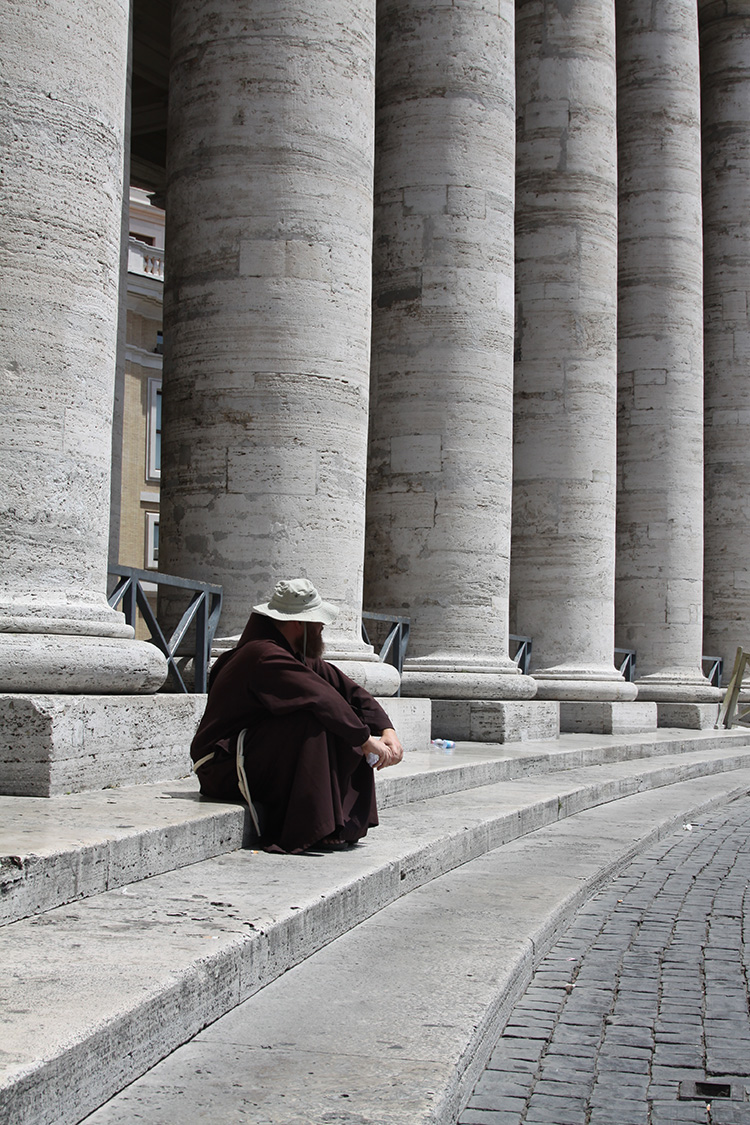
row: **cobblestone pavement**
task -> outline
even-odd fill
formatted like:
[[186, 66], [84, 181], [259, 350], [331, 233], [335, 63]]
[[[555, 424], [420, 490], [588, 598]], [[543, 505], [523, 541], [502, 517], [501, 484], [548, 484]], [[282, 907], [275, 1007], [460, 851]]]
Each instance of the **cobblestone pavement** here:
[[[516, 1007], [459, 1123], [468, 1125], [750, 1125], [750, 1018], [748, 1002], [748, 964], [750, 960], [750, 798], [742, 798], [673, 833], [636, 859], [605, 890], [594, 896], [540, 965], [530, 985]], [[688, 1082], [705, 1084], [688, 1090]]]

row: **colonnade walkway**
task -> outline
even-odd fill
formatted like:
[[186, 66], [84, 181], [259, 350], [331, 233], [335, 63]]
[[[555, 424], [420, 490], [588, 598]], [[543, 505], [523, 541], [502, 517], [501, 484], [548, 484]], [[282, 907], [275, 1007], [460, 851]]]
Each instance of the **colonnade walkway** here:
[[555, 741], [494, 746], [460, 743], [453, 752], [410, 752], [401, 767], [378, 776], [382, 825], [357, 847], [340, 853], [276, 857], [249, 848], [245, 809], [200, 800], [193, 779], [50, 798], [0, 798], [3, 934], [3, 1038], [0, 1059], [0, 1121], [5, 1125], [111, 1125], [143, 1121], [150, 1125], [247, 1122], [259, 1125], [411, 1125], [495, 1120], [476, 1083], [537, 967], [593, 896], [647, 847], [750, 792], [750, 732], [661, 730], [645, 735], [566, 735]]

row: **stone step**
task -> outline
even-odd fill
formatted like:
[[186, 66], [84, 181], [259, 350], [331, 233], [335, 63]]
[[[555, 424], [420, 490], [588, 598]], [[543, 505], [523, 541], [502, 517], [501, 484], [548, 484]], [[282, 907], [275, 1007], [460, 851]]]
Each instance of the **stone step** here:
[[[83, 1125], [130, 1125], [137, 1120], [159, 1125], [244, 1121], [274, 1125], [327, 1125], [337, 1121], [364, 1125], [452, 1125], [466, 1103], [513, 1006], [527, 986], [535, 968], [582, 905], [641, 850], [717, 805], [750, 789], [750, 769], [732, 776], [717, 775], [630, 797], [573, 816], [492, 851], [402, 897], [295, 968], [206, 1029], [85, 1120]], [[564, 965], [555, 983], [564, 988], [570, 977]]]
[[[193, 778], [41, 798], [0, 796], [0, 925], [239, 848], [249, 841], [250, 821], [243, 806], [202, 801]], [[700, 746], [707, 753], [730, 744], [750, 743], [750, 732], [737, 730], [731, 732], [662, 730], [639, 736], [564, 735], [559, 740], [496, 745], [460, 743], [450, 752], [435, 750], [408, 752], [399, 768], [376, 775], [380, 809], [515, 778], [598, 763], [671, 754]]]
[[[721, 746], [526, 777], [393, 807], [379, 828], [359, 848], [331, 855], [277, 856], [251, 851], [234, 851], [8, 925], [3, 931], [6, 1029], [0, 1079], [0, 1121], [21, 1125], [62, 1125], [76, 1121], [210, 1023], [332, 941], [400, 897], [495, 847], [597, 805], [698, 777], [708, 786], [716, 775], [750, 768], [748, 739], [724, 738]], [[741, 779], [721, 778], [725, 793], [746, 783]]]

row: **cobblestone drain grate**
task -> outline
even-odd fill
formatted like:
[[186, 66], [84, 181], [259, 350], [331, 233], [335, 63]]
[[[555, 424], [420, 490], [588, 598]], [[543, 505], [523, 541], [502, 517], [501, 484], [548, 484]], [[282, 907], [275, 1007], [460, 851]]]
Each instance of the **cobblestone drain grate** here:
[[730, 1099], [736, 1101], [748, 1101], [748, 1089], [743, 1083], [745, 1079], [736, 1082], [723, 1082], [719, 1080], [694, 1080], [682, 1081], [679, 1086], [678, 1097], [683, 1100], [691, 1100], [695, 1099], [702, 1100]]

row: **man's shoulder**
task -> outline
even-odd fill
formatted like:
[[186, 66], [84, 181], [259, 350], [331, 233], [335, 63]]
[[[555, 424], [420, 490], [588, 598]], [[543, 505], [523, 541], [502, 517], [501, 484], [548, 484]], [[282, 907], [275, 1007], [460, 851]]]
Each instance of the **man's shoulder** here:
[[228, 652], [218, 659], [223, 662], [227, 671], [238, 673], [242, 670], [246, 672], [252, 666], [278, 655], [283, 656], [290, 656], [284, 648], [271, 639], [257, 638], [245, 642], [237, 648]]

